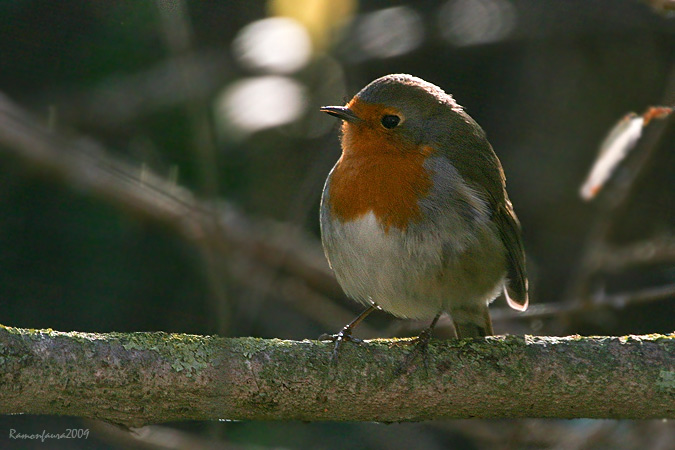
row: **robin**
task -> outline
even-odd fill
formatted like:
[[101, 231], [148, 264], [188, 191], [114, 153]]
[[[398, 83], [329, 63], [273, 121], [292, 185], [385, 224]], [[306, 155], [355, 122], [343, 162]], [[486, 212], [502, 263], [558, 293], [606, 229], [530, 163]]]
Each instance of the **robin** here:
[[342, 120], [341, 137], [342, 154], [326, 180], [320, 208], [321, 237], [327, 259], [345, 293], [368, 308], [338, 333], [327, 338], [336, 342], [334, 356], [343, 341], [353, 340], [352, 329], [377, 308], [401, 318], [433, 320], [420, 337], [428, 339], [442, 312], [450, 313], [458, 338], [487, 336], [494, 334], [487, 306], [503, 291], [510, 307], [523, 312], [528, 306], [528, 286], [520, 225], [505, 189], [505, 176], [500, 162], [481, 128], [451, 96], [435, 85], [410, 75], [393, 74], [376, 79], [361, 90], [344, 106], [325, 106], [320, 110]]

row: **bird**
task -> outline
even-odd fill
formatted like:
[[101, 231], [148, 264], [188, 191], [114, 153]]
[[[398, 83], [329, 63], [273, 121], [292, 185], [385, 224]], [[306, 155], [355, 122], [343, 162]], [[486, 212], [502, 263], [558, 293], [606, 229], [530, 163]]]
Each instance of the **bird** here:
[[488, 305], [503, 292], [510, 307], [523, 312], [528, 306], [528, 284], [521, 227], [506, 191], [504, 171], [483, 130], [450, 95], [434, 84], [409, 74], [390, 74], [374, 80], [362, 89], [344, 106], [323, 106], [320, 111], [341, 119], [341, 155], [327, 177], [320, 202], [320, 230], [325, 255], [344, 293], [367, 308], [336, 335], [323, 335], [320, 339], [335, 341], [334, 357], [343, 341], [361, 342], [351, 334], [355, 327], [374, 310], [381, 310], [400, 318], [432, 321], [418, 338], [428, 340], [441, 315], [449, 313], [458, 338], [475, 338], [494, 335]]

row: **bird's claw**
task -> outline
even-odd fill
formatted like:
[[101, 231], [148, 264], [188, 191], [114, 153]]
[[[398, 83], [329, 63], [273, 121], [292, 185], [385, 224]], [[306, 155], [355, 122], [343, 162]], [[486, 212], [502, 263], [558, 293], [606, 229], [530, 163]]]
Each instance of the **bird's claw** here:
[[432, 337], [432, 330], [428, 328], [420, 333], [412, 342], [415, 346], [415, 347], [420, 349], [421, 351], [425, 351]]
[[352, 342], [356, 344], [362, 344], [363, 340], [359, 338], [352, 336], [350, 327], [345, 327], [339, 332], [335, 334], [323, 334], [319, 336], [318, 340], [323, 341], [331, 341], [335, 343], [334, 348], [332, 352], [331, 360], [333, 364], [337, 364], [338, 360], [339, 351], [343, 343], [348, 341]]
[[428, 371], [427, 350], [429, 344], [432, 337], [432, 329], [430, 328], [424, 330], [415, 338], [410, 342], [414, 347], [398, 368], [397, 372], [401, 374], [407, 371], [415, 360], [420, 356], [422, 357], [422, 362], [426, 372]]

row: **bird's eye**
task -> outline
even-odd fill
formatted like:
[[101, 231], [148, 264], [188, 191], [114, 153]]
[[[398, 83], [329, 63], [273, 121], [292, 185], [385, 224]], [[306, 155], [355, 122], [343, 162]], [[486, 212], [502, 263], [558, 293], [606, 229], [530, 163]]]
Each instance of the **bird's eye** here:
[[382, 126], [383, 126], [388, 129], [392, 129], [396, 127], [400, 122], [400, 118], [398, 116], [394, 115], [386, 115], [382, 117], [381, 122]]

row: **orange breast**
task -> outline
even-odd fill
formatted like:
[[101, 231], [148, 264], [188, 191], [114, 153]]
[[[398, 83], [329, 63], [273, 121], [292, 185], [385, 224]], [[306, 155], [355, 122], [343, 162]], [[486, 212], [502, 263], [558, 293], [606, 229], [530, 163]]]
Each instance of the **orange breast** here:
[[432, 182], [429, 174], [423, 166], [425, 158], [432, 152], [431, 148], [407, 148], [405, 143], [395, 135], [378, 128], [377, 124], [369, 120], [368, 112], [364, 106], [371, 107], [362, 103], [360, 108], [352, 107], [359, 116], [366, 119], [363, 123], [355, 124], [347, 123], [343, 124], [343, 153], [332, 173], [329, 193], [329, 206], [333, 214], [342, 221], [352, 221], [372, 211], [375, 216], [387, 232], [392, 226], [402, 230], [406, 229], [410, 223], [418, 221], [423, 218], [417, 201], [429, 192]]

